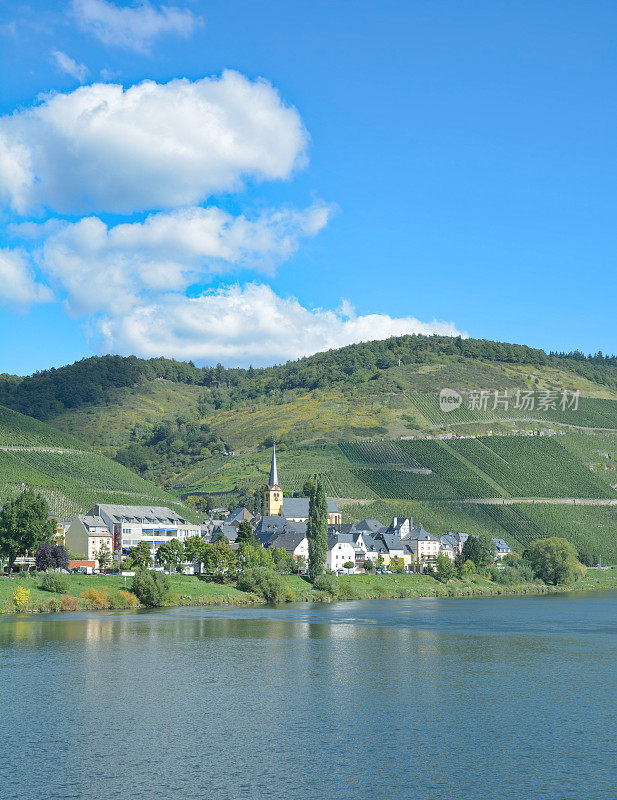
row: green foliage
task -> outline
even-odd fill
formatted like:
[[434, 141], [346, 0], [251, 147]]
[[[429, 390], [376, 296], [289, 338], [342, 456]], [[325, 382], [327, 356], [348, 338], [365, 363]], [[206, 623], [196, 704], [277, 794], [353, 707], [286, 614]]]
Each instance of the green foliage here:
[[294, 560], [284, 548], [270, 548], [270, 552], [276, 569], [280, 574], [290, 574], [297, 570], [297, 566]]
[[561, 537], [550, 537], [532, 542], [523, 555], [530, 564], [537, 576], [546, 583], [555, 585], [572, 583], [585, 574], [585, 567], [578, 561], [576, 549], [571, 543]]
[[170, 569], [177, 566], [184, 560], [185, 554], [183, 543], [173, 537], [171, 540], [162, 543], [158, 548], [156, 552], [156, 559], [159, 564], [168, 566]]
[[251, 544], [257, 544], [257, 540], [254, 535], [253, 530], [250, 523], [246, 520], [242, 520], [238, 527], [236, 541], [240, 544], [244, 542]]
[[195, 535], [184, 540], [184, 554], [185, 560], [192, 562], [202, 563], [207, 549], [207, 544], [201, 536]]
[[486, 568], [494, 560], [495, 554], [495, 545], [491, 537], [486, 534], [481, 534], [478, 536], [469, 536], [465, 542], [462, 549], [461, 558], [463, 564], [468, 560], [472, 561], [476, 569], [481, 570]]
[[143, 605], [151, 607], [157, 607], [162, 605], [170, 586], [167, 576], [162, 573], [153, 572], [140, 566], [136, 571], [135, 575], [132, 582], [132, 591]]
[[244, 571], [254, 567], [262, 567], [270, 570], [274, 570], [276, 566], [272, 552], [266, 549], [259, 543], [255, 539], [255, 543], [246, 540], [241, 542], [237, 551], [236, 556], [238, 568]]
[[456, 573], [456, 570], [454, 564], [450, 559], [450, 558], [443, 553], [439, 553], [436, 559], [434, 567], [437, 578], [442, 582], [446, 582], [454, 577]]
[[55, 521], [48, 518], [49, 511], [46, 501], [39, 495], [30, 489], [26, 489], [19, 496], [6, 502], [0, 512], [0, 557], [7, 558], [10, 572], [16, 558], [29, 552], [33, 553], [41, 542], [52, 540], [55, 530]]
[[307, 534], [309, 553], [309, 575], [313, 583], [316, 577], [323, 574], [327, 558], [327, 503], [323, 484], [318, 483], [310, 497], [307, 527]]
[[205, 571], [210, 574], [216, 577], [221, 577], [228, 576], [235, 572], [237, 562], [236, 555], [231, 548], [228, 541], [224, 537], [211, 544], [207, 544], [205, 550], [203, 561]]
[[237, 586], [241, 591], [250, 592], [263, 598], [269, 602], [283, 602], [293, 599], [293, 595], [281, 576], [276, 572], [271, 569], [261, 566], [254, 566], [247, 569], [239, 576]]
[[140, 541], [137, 545], [131, 548], [128, 556], [129, 560], [133, 566], [139, 568], [151, 566], [153, 562], [151, 548], [145, 541]]
[[47, 591], [62, 594], [68, 592], [70, 584], [69, 580], [69, 576], [61, 572], [55, 571], [48, 571], [43, 577], [40, 586], [41, 589]]
[[315, 590], [322, 592], [333, 598], [337, 597], [339, 593], [339, 586], [336, 579], [333, 575], [325, 574], [321, 574], [316, 576], [312, 583]]
[[100, 570], [105, 570], [111, 562], [112, 558], [112, 554], [107, 544], [103, 543], [99, 550], [95, 553], [95, 557], [98, 562]]

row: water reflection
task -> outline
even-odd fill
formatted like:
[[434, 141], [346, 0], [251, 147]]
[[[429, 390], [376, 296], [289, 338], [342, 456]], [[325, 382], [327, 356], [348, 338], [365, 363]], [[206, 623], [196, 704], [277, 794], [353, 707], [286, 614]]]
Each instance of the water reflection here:
[[[327, 800], [399, 799], [504, 800], [514, 797], [604, 800], [615, 796], [617, 752], [613, 734], [615, 710], [614, 665], [617, 654], [617, 597], [519, 598], [480, 600], [371, 601], [323, 606], [296, 605], [277, 608], [195, 609], [14, 617], [0, 619], [0, 675], [2, 680], [3, 724], [11, 734], [0, 739], [0, 762], [3, 766], [2, 799], [93, 798], [214, 798], [323, 798]], [[23, 753], [37, 753], [26, 774], [23, 769]], [[603, 713], [587, 712], [601, 696]]]

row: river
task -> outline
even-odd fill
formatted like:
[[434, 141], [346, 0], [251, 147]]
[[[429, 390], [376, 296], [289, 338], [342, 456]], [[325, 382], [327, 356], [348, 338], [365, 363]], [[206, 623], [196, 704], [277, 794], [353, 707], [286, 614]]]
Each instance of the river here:
[[1, 797], [5, 800], [304, 800], [570, 800], [610, 800], [617, 797], [617, 593], [473, 599], [418, 599], [240, 608], [190, 608], [146, 611], [0, 617]]

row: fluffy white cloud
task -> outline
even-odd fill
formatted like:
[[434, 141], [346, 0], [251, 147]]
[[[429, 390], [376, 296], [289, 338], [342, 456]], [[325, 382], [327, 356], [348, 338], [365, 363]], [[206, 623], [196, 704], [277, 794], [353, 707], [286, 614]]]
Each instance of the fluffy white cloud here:
[[253, 218], [232, 215], [216, 207], [198, 207], [149, 215], [142, 223], [127, 223], [109, 227], [97, 217], [84, 218], [74, 223], [53, 220], [41, 225], [29, 223], [13, 226], [12, 230], [21, 238], [43, 239], [39, 255], [39, 267], [67, 298], [66, 305], [74, 315], [112, 310], [114, 314], [127, 313], [139, 302], [139, 298], [156, 293], [185, 290], [191, 283], [202, 282], [212, 274], [228, 273], [239, 268], [249, 268], [267, 272], [297, 251], [301, 237], [313, 237], [326, 225], [332, 208], [320, 202], [304, 210], [280, 209], [264, 212]]
[[120, 6], [106, 0], [73, 0], [73, 11], [83, 29], [97, 37], [102, 43], [133, 50], [144, 53], [148, 53], [155, 39], [165, 34], [175, 34], [188, 37], [196, 27], [202, 24], [202, 20], [187, 9], [180, 9], [176, 7], [163, 5], [158, 9], [148, 2], [144, 1], [131, 6]]
[[27, 307], [33, 303], [44, 302], [52, 300], [52, 294], [48, 287], [36, 282], [31, 266], [25, 254], [15, 250], [0, 249], [0, 302], [7, 302], [18, 307]]
[[161, 355], [205, 363], [221, 362], [231, 364], [270, 364], [357, 342], [386, 338], [390, 336], [417, 333], [427, 334], [460, 335], [453, 323], [438, 322], [424, 323], [412, 317], [395, 318], [378, 314], [356, 316], [348, 305], [338, 310], [306, 309], [295, 298], [282, 298], [265, 285], [250, 284], [243, 287], [238, 286], [192, 298], [174, 294], [161, 297], [157, 302], [138, 305], [128, 314], [106, 316], [98, 322], [99, 346], [103, 351], [139, 354], [145, 356]]
[[307, 135], [297, 110], [284, 104], [275, 89], [264, 80], [252, 81], [231, 70], [218, 77], [204, 78], [193, 82], [181, 78], [162, 85], [149, 80], [124, 90], [121, 85], [96, 83], [68, 93], [51, 95], [38, 106], [0, 118], [0, 199], [22, 215], [42, 206], [64, 213], [106, 211], [125, 213], [140, 210], [176, 208], [200, 202], [215, 192], [239, 189], [245, 179], [266, 180], [284, 179], [306, 162]]
[[89, 71], [85, 65], [77, 62], [67, 54], [61, 51], [55, 51], [51, 53], [60, 70], [73, 77], [81, 83], [85, 81]]

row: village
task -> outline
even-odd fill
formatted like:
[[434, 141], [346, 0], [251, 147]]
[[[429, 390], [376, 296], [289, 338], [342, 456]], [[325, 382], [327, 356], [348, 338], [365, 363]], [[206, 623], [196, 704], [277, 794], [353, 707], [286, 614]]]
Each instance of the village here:
[[[58, 537], [72, 556], [68, 567], [87, 573], [96, 572], [107, 566], [121, 568], [137, 547], [149, 547], [151, 560], [163, 568], [166, 562], [160, 547], [176, 540], [182, 543], [193, 537], [199, 537], [209, 545], [222, 540], [228, 542], [232, 551], [238, 551], [244, 530], [250, 525], [253, 542], [266, 549], [286, 551], [298, 573], [306, 573], [309, 557], [307, 526], [309, 514], [309, 498], [286, 497], [279, 478], [276, 451], [274, 447], [262, 514], [252, 514], [245, 506], [230, 511], [219, 509], [220, 518], [209, 519], [203, 524], [190, 523], [169, 507], [133, 506], [99, 504], [70, 522], [58, 523]], [[387, 573], [397, 571], [420, 573], [430, 570], [441, 554], [453, 562], [461, 552], [469, 534], [462, 532], [448, 532], [440, 536], [433, 535], [420, 524], [415, 526], [412, 518], [394, 517], [387, 527], [374, 518], [343, 524], [341, 510], [333, 500], [327, 499], [328, 526], [326, 570], [341, 575], [372, 571]], [[494, 539], [496, 561], [511, 553], [511, 549], [503, 539]], [[199, 561], [187, 559], [180, 563], [183, 573], [192, 574], [203, 570]]]

